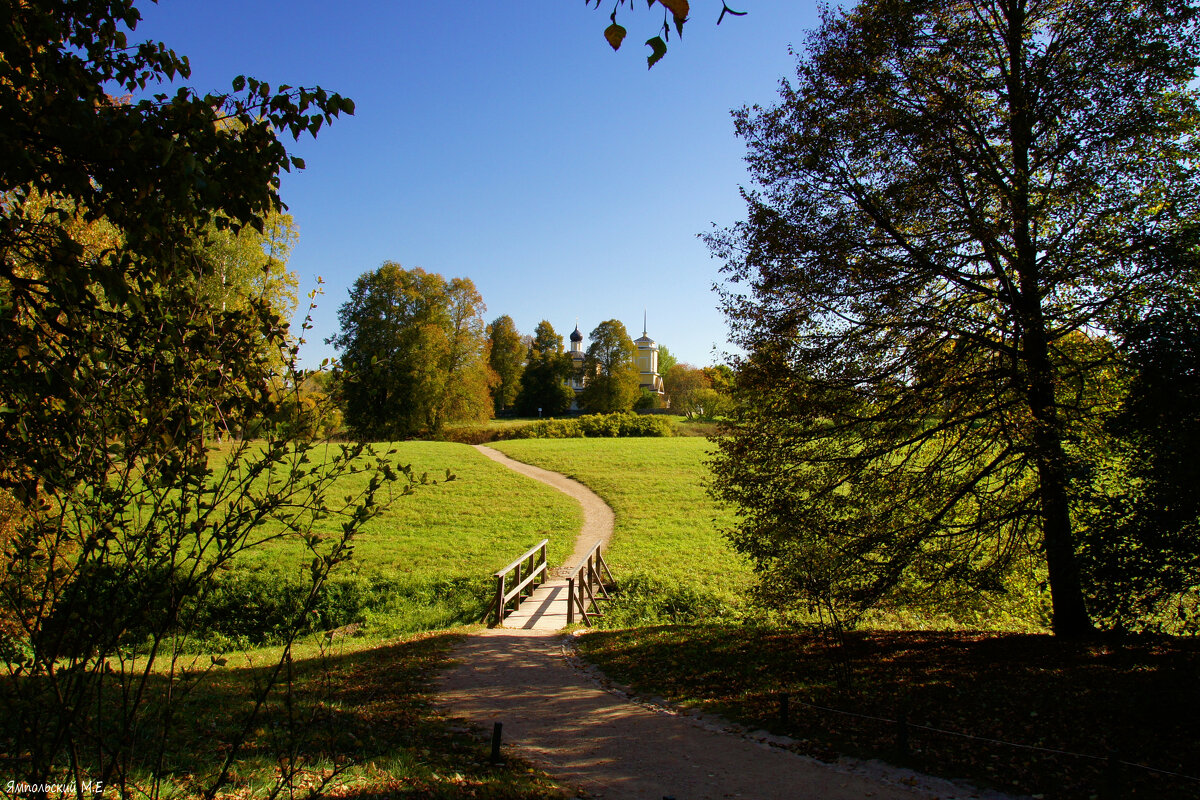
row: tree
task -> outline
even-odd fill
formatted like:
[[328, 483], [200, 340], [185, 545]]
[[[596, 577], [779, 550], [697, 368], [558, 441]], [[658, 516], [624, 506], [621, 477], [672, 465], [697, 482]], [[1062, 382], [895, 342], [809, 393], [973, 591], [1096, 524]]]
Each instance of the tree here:
[[519, 413], [525, 416], [559, 416], [568, 410], [575, 398], [574, 392], [566, 382], [574, 369], [571, 357], [563, 351], [562, 337], [556, 334], [552, 325], [543, 319], [537, 326], [528, 354], [516, 403]]
[[735, 376], [733, 371], [727, 364], [718, 364], [711, 366], [702, 368], [702, 370], [711, 383], [713, 389], [724, 395], [732, 395], [735, 385]]
[[488, 341], [483, 315], [487, 308], [472, 281], [465, 278], [453, 278], [448, 285], [449, 311], [450, 324], [445, 372], [446, 384], [442, 403], [435, 407], [436, 415], [431, 422], [431, 431], [440, 431], [446, 421], [466, 421], [477, 422], [491, 418], [494, 409], [491, 398], [496, 376], [488, 364]]
[[247, 226], [236, 232], [210, 225], [201, 243], [205, 257], [213, 269], [200, 280], [202, 302], [222, 310], [245, 306], [252, 298], [264, 301], [283, 318], [289, 318], [296, 311], [298, 282], [295, 274], [287, 269], [288, 259], [300, 235], [290, 214], [272, 213], [264, 221], [263, 232]]
[[850, 11], [826, 11], [777, 107], [740, 111], [736, 123], [760, 188], [748, 193], [749, 219], [709, 239], [732, 279], [723, 299], [737, 342], [747, 351], [737, 382], [745, 402], [717, 457], [716, 493], [742, 510], [733, 542], [753, 559], [781, 602], [809, 597], [858, 611], [889, 596], [903, 584], [1000, 591], [1015, 562], [1042, 560], [1049, 581], [1054, 631], [1070, 637], [1091, 630], [1077, 558], [1078, 539], [1071, 512], [1079, 493], [1077, 444], [1107, 410], [1082, 403], [1103, 362], [1081, 356], [1071, 337], [1107, 327], [1115, 309], [1129, 308], [1173, 278], [1170, 266], [1150, 252], [1196, 211], [1196, 98], [1189, 86], [1197, 66], [1194, 11], [1182, 1], [1133, 6], [1116, 2], [900, 2], [869, 0]]
[[[1200, 310], [1194, 298], [1176, 298], [1142, 318], [1129, 321], [1123, 332], [1124, 370], [1130, 373], [1130, 385], [1117, 415], [1109, 420], [1108, 432], [1115, 441], [1101, 451], [1096, 482], [1096, 521], [1083, 530], [1081, 553], [1090, 608], [1098, 619], [1117, 629], [1189, 630], [1194, 634], [1200, 626], [1200, 609], [1197, 605], [1200, 574], [1200, 472], [1194, 455], [1200, 444]], [[1111, 486], [1122, 487], [1119, 493], [1111, 492]], [[1195, 259], [1195, 250], [1185, 255]]]
[[[361, 449], [329, 454], [332, 464], [311, 448], [289, 446], [277, 436], [232, 447], [224, 464], [212, 465], [206, 435], [222, 422], [272, 416], [277, 365], [265, 353], [289, 347], [286, 323], [259, 297], [223, 310], [206, 303], [203, 284], [218, 272], [204, 232], [265, 228], [280, 211], [279, 172], [301, 166], [278, 137], [315, 132], [353, 104], [321, 89], [272, 89], [259, 81], [238, 77], [232, 93], [200, 96], [188, 88], [131, 102], [113, 99], [189, 73], [187, 62], [159, 43], [129, 44], [140, 15], [130, 0], [27, 0], [0, 11], [4, 35], [0, 97], [0, 341], [0, 463], [4, 534], [0, 578], [0, 749], [11, 755], [13, 776], [41, 786], [69, 779], [80, 796], [87, 778], [128, 796], [133, 772], [146, 764], [151, 781], [162, 774], [161, 748], [173, 732], [172, 705], [198, 678], [182, 671], [178, 656], [218, 572], [245, 549], [285, 536], [313, 557], [305, 617], [332, 568], [348, 556], [350, 537], [377, 509], [376, 495], [392, 469], [374, 472], [361, 496], [344, 503], [325, 498], [326, 483], [349, 469]], [[331, 537], [312, 530], [316, 518], [341, 515], [341, 531]], [[215, 793], [240, 751], [235, 740], [208, 793]], [[264, 685], [272, 686], [289, 658], [290, 640]]]
[[696, 414], [698, 410], [693, 401], [695, 393], [702, 389], [711, 389], [711, 382], [705, 372], [685, 363], [672, 366], [664, 375], [664, 389], [669, 399], [672, 410], [685, 415], [688, 419], [692, 419]]
[[583, 406], [591, 412], [606, 413], [631, 410], [640, 393], [640, 375], [636, 361], [637, 351], [623, 324], [618, 319], [601, 322], [589, 335], [589, 345], [584, 360], [585, 387], [580, 399]]
[[659, 375], [665, 377], [672, 367], [676, 365], [677, 361], [676, 357], [664, 346], [658, 346], [657, 370]]
[[460, 277], [448, 282], [440, 275], [417, 268], [407, 270], [390, 261], [359, 277], [350, 290], [350, 297], [339, 309], [340, 332], [329, 340], [342, 351], [341, 365], [345, 373], [342, 391], [347, 426], [365, 437], [379, 439], [402, 438], [424, 432], [438, 433], [447, 421], [480, 420], [490, 415], [491, 374], [487, 364], [482, 300], [471, 281]]
[[489, 353], [489, 363], [498, 380], [494, 388], [493, 402], [496, 413], [512, 408], [514, 404], [521, 387], [521, 379], [527, 349], [511, 317], [504, 315], [496, 319], [488, 328], [490, 346]]

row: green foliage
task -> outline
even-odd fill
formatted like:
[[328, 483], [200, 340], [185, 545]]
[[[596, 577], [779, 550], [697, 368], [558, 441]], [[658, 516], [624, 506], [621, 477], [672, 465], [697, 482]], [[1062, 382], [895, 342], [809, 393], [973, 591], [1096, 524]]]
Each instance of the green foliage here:
[[[705, 462], [711, 443], [697, 437], [667, 438], [588, 438], [553, 440], [502, 441], [493, 446], [514, 458], [571, 476], [599, 494], [616, 512], [614, 537], [605, 555], [621, 590], [617, 606], [603, 618], [602, 625], [668, 618], [679, 619], [690, 613], [736, 617], [744, 613], [754, 576], [746, 560], [733, 550], [720, 531], [734, 522], [734, 515], [707, 496], [703, 485], [711, 478]], [[663, 420], [657, 415], [643, 419]], [[659, 597], [653, 593], [666, 586]]]
[[640, 395], [640, 375], [636, 363], [637, 349], [623, 325], [618, 319], [601, 322], [589, 335], [590, 341], [583, 364], [585, 387], [579, 398], [582, 406], [591, 412], [604, 413], [627, 411], [633, 408], [635, 402]]
[[[319, 592], [333, 566], [347, 558], [354, 533], [378, 510], [376, 494], [398, 474], [390, 465], [363, 463], [356, 449], [317, 452], [285, 444], [268, 423], [264, 445], [237, 447], [220, 475], [209, 469], [206, 436], [276, 414], [275, 388], [291, 347], [278, 299], [286, 293], [283, 266], [268, 259], [268, 281], [236, 301], [215, 306], [223, 247], [279, 239], [268, 228], [280, 221], [279, 173], [302, 165], [281, 143], [280, 134], [312, 133], [354, 105], [321, 89], [272, 87], [255, 79], [237, 78], [232, 93], [201, 95], [188, 88], [151, 96], [155, 84], [188, 75], [188, 61], [160, 44], [129, 41], [140, 15], [132, 2], [31, 1], [5, 7], [0, 105], [5, 121], [0, 137], [0, 393], [0, 482], [12, 504], [0, 575], [3, 651], [0, 697], [4, 752], [14, 755], [13, 774], [37, 784], [56, 779], [96, 779], [126, 795], [134, 762], [154, 763], [172, 729], [172, 700], [195, 684], [176, 670], [176, 656], [194, 621], [192, 611], [230, 559], [271, 539], [294, 539], [305, 552], [307, 599]], [[371, 476], [359, 492], [337, 501], [325, 495], [328, 481], [353, 468]], [[329, 536], [312, 531], [318, 519], [337, 527]], [[147, 641], [147, 656], [135, 663], [132, 652]], [[227, 774], [223, 769], [207, 787], [214, 792]]]
[[339, 312], [340, 332], [329, 340], [342, 351], [343, 387], [346, 423], [355, 434], [372, 439], [404, 438], [424, 432], [438, 433], [447, 421], [478, 421], [492, 415], [490, 388], [493, 377], [487, 361], [487, 340], [481, 314], [486, 308], [470, 279], [450, 279], [416, 268], [407, 271], [394, 262], [387, 262], [357, 279]]
[[491, 587], [485, 576], [427, 577], [403, 577], [399, 574], [339, 575], [326, 582], [310, 603], [308, 587], [300, 575], [266, 569], [233, 571], [217, 580], [206, 597], [194, 608], [196, 633], [186, 644], [186, 651], [222, 653], [284, 643], [291, 637], [297, 620], [301, 620], [300, 635], [344, 629], [349, 626], [372, 636], [391, 636], [476, 623], [483, 615]]
[[717, 496], [739, 508], [742, 518], [731, 534], [738, 548], [753, 559], [776, 603], [823, 603], [855, 614], [883, 600], [909, 576], [974, 592], [1002, 591], [1014, 565], [1031, 553], [1044, 560], [1057, 633], [1078, 636], [1092, 631], [1077, 560], [1078, 530], [1070, 515], [1084, 489], [1077, 448], [1112, 410], [1099, 402], [1116, 354], [1092, 342], [1093, 333], [1180, 277], [1178, 266], [1148, 253], [1147, 242], [1169, 240], [1180, 223], [1199, 214], [1194, 77], [1198, 54], [1195, 11], [1183, 2], [1131, 6], [1121, 2], [956, 5], [871, 1], [827, 11], [775, 108], [742, 110], [736, 122], [759, 186], [748, 194], [748, 220], [709, 240], [732, 279], [724, 300], [736, 342], [749, 355], [739, 363], [738, 408], [715, 464]]
[[[278, 425], [279, 434], [289, 439], [306, 441], [325, 440], [342, 433], [343, 423], [342, 412], [333, 394], [337, 392], [336, 381], [332, 372], [318, 370], [297, 377], [299, 382], [277, 389], [278, 408], [273, 418]], [[248, 434], [256, 432], [253, 428]]]
[[511, 317], [506, 315], [498, 318], [488, 326], [489, 345], [489, 365], [497, 377], [497, 381], [493, 388], [493, 405], [496, 413], [510, 409], [516, 401], [520, 389], [526, 349]]
[[246, 305], [248, 298], [254, 298], [268, 304], [280, 317], [287, 318], [295, 312], [297, 303], [297, 277], [286, 266], [299, 235], [291, 215], [275, 212], [265, 218], [261, 232], [252, 227], [234, 231], [210, 225], [204, 233], [199, 256], [209, 264], [199, 286], [200, 300], [209, 306], [223, 310]]
[[1195, 456], [1200, 446], [1200, 319], [1195, 303], [1174, 302], [1142, 319], [1132, 320], [1124, 332], [1125, 368], [1133, 375], [1119, 414], [1109, 423], [1111, 447], [1102, 451], [1095, 484], [1094, 517], [1082, 536], [1081, 557], [1091, 612], [1109, 627], [1130, 630], [1200, 633], [1200, 475]]
[[712, 624], [745, 618], [749, 610], [744, 605], [731, 601], [728, 595], [694, 582], [681, 583], [651, 574], [636, 572], [621, 575], [618, 581], [619, 591], [616, 602], [605, 611], [602, 627], [611, 629], [630, 628], [667, 624], [699, 623]]
[[575, 398], [574, 392], [566, 383], [574, 370], [570, 356], [563, 352], [562, 337], [556, 334], [551, 324], [544, 319], [537, 326], [528, 354], [516, 403], [517, 410], [524, 416], [557, 417], [567, 412]]
[[659, 375], [665, 377], [669, 372], [671, 368], [677, 364], [677, 358], [671, 353], [667, 347], [659, 345], [657, 353], [657, 371]]
[[664, 401], [662, 395], [646, 388], [642, 387], [633, 407], [636, 411], [650, 411], [664, 408]]
[[490, 441], [513, 439], [538, 439], [640, 437], [668, 437], [674, 435], [674, 427], [669, 420], [658, 416], [623, 412], [610, 414], [594, 414], [562, 419], [547, 419], [495, 431], [495, 435]]

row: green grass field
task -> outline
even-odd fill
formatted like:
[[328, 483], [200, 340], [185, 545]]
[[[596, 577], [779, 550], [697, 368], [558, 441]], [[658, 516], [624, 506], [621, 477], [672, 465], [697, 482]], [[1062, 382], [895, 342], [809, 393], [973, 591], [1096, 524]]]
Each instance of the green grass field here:
[[[440, 629], [478, 620], [490, 596], [490, 575], [544, 538], [549, 539], [548, 556], [552, 564], [561, 563], [571, 551], [582, 514], [576, 502], [549, 487], [508, 470], [461, 443], [409, 442], [376, 447], [379, 452], [396, 451], [390, 458], [397, 464], [410, 464], [418, 476], [426, 472], [436, 484], [418, 485], [411, 495], [394, 497], [384, 513], [369, 521], [355, 537], [353, 559], [335, 568], [314, 624], [320, 630], [361, 622], [366, 630], [381, 635]], [[287, 626], [287, 618], [301, 598], [311, 555], [295, 538], [278, 540], [241, 555], [210, 599], [205, 614], [205, 635], [196, 645], [207, 650], [236, 650], [270, 641]], [[365, 473], [344, 476], [329, 494], [336, 497], [358, 493], [368, 481]], [[336, 533], [341, 521], [333, 518], [319, 522], [317, 532]], [[444, 480], [448, 469], [455, 480]]]
[[606, 557], [624, 591], [625, 608], [607, 621], [609, 625], [738, 613], [744, 606], [744, 593], [753, 580], [748, 564], [733, 551], [719, 529], [733, 523], [732, 513], [716, 505], [705, 493], [704, 484], [708, 472], [704, 462], [713, 445], [699, 437], [521, 440], [496, 442], [494, 447], [519, 460], [565, 474], [587, 485], [614, 508], [616, 519], [614, 538]]
[[[396, 497], [382, 515], [370, 521], [356, 538], [355, 558], [348, 568], [363, 575], [412, 576], [433, 579], [471, 575], [485, 575], [501, 567], [542, 538], [548, 538], [551, 561], [562, 560], [570, 551], [582, 518], [577, 503], [548, 487], [496, 464], [464, 444], [435, 442], [405, 442], [378, 446], [378, 450], [395, 449], [394, 463], [409, 464], [417, 474], [426, 473], [439, 484], [417, 487], [412, 495]], [[261, 559], [274, 564], [304, 555], [300, 545], [279, 544], [249, 557], [247, 565]], [[331, 495], [350, 494], [360, 489], [366, 481], [365, 475], [347, 476]], [[328, 521], [326, 531], [336, 530], [338, 522]], [[444, 481], [446, 469], [456, 477], [453, 481]]]

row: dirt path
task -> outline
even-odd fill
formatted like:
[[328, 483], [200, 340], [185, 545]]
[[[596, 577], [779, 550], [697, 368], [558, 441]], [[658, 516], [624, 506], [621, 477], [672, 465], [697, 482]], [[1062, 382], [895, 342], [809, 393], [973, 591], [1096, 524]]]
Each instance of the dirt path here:
[[475, 449], [487, 457], [511, 469], [548, 485], [570, 496], [580, 503], [585, 519], [576, 540], [573, 555], [566, 566], [573, 566], [583, 558], [598, 539], [607, 546], [613, 534], [614, 516], [612, 509], [597, 495], [584, 485], [559, 473], [550, 471], [514, 460], [497, 450], [481, 445], [476, 445]]
[[[440, 677], [439, 699], [448, 716], [462, 718], [489, 731], [494, 721], [503, 723], [504, 742], [564, 782], [605, 800], [657, 800], [667, 796], [687, 800], [742, 798], [757, 800], [849, 800], [853, 799], [906, 800], [978, 796], [946, 783], [885, 768], [840, 769], [749, 738], [731, 735], [691, 717], [637, 703], [602, 687], [587, 671], [577, 668], [564, 650], [567, 637], [554, 631], [493, 629], [468, 637], [454, 652], [455, 665]], [[477, 447], [485, 455], [570, 494], [583, 504], [585, 521], [576, 549], [576, 558], [598, 538], [611, 538], [613, 511], [588, 489], [565, 477], [516, 462], [489, 448]]]

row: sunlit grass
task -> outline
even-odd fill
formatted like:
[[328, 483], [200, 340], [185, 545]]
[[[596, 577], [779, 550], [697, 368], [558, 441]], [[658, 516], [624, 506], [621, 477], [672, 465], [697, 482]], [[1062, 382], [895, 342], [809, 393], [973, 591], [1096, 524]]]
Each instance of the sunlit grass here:
[[[613, 507], [616, 516], [614, 537], [606, 557], [620, 581], [636, 575], [635, 585], [654, 595], [701, 593], [715, 602], [706, 604], [709, 610], [727, 612], [740, 606], [753, 579], [749, 565], [731, 547], [720, 530], [733, 524], [732, 512], [717, 505], [704, 491], [708, 473], [705, 463], [712, 446], [706, 439], [695, 437], [666, 438], [527, 440], [497, 442], [493, 446], [516, 459], [571, 476], [588, 486]], [[675, 602], [690, 603], [697, 599], [677, 598]]]

